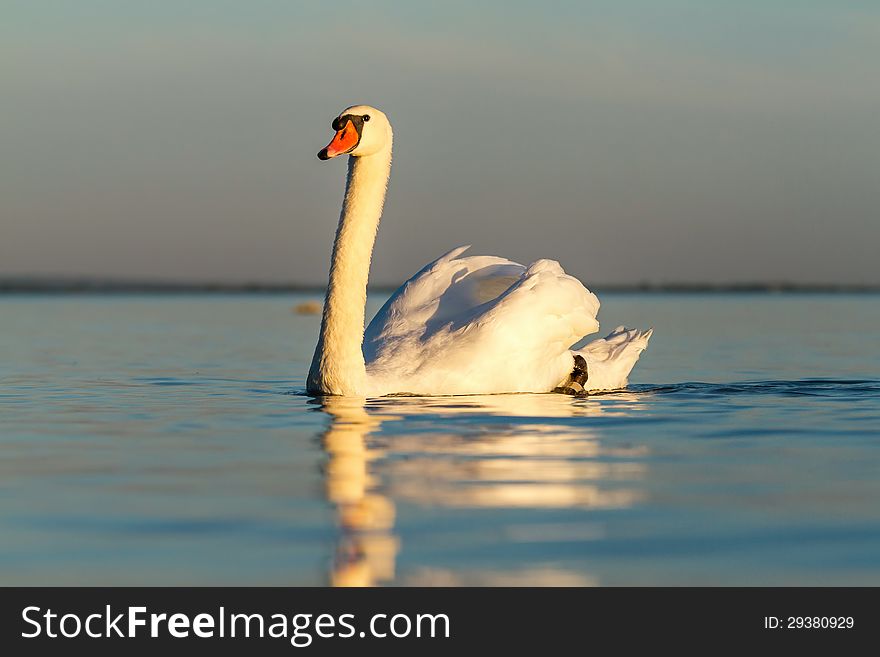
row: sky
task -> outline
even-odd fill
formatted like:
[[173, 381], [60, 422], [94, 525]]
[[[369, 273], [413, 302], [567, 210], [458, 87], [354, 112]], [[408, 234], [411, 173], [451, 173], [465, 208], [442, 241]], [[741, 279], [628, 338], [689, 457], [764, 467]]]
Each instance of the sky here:
[[386, 111], [396, 131], [392, 180], [373, 261], [372, 282], [396, 284], [455, 245], [525, 263], [550, 257], [589, 284], [785, 281], [880, 284], [880, 3], [872, 1], [751, 0], [459, 1], [434, 2], [241, 0], [0, 0], [0, 276], [52, 275], [195, 281], [324, 283], [344, 186], [344, 158], [320, 163], [315, 153], [331, 139], [330, 121], [346, 106], [365, 102]]

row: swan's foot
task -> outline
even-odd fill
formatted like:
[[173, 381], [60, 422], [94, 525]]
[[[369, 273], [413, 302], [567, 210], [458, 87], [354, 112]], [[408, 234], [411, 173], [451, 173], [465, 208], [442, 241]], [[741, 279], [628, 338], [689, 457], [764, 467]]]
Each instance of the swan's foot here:
[[586, 361], [580, 354], [574, 355], [574, 368], [567, 382], [562, 386], [554, 388], [553, 392], [556, 393], [572, 395], [582, 395], [586, 394], [584, 385], [588, 379], [588, 369]]

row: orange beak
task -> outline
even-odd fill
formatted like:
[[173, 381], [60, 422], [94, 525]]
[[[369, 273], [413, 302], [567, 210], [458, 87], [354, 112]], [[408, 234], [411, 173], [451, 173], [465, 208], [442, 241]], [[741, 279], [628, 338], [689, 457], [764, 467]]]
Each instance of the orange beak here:
[[330, 144], [318, 153], [318, 158], [322, 160], [327, 160], [350, 151], [356, 147], [360, 139], [358, 132], [351, 120], [348, 120], [343, 128], [337, 132]]

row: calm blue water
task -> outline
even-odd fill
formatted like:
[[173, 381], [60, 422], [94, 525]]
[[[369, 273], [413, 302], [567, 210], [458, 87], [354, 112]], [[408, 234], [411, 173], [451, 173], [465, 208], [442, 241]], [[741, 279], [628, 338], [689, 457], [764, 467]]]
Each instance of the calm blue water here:
[[0, 584], [301, 584], [460, 585], [507, 584], [880, 584], [880, 297], [831, 295], [604, 295], [600, 319], [606, 329], [621, 323], [657, 329], [625, 392], [578, 399], [557, 395], [382, 399], [366, 402], [311, 399], [301, 392], [320, 320], [290, 310], [306, 297], [258, 296], [4, 297], [0, 307]]

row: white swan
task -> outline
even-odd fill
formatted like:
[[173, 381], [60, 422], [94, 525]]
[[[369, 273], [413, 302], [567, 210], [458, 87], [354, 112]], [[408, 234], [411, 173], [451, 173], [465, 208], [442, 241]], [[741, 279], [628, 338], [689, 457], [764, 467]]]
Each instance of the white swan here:
[[337, 135], [317, 156], [323, 160], [349, 153], [346, 191], [335, 240], [320, 335], [307, 380], [308, 393], [370, 397], [392, 394], [443, 395], [537, 392], [617, 389], [625, 386], [630, 372], [653, 332], [621, 328], [575, 352], [569, 348], [583, 337], [598, 330], [599, 299], [553, 260], [538, 260], [527, 267], [495, 256], [461, 256], [468, 247], [455, 248], [423, 268], [394, 293], [364, 331], [366, 295], [371, 256], [383, 206], [392, 158], [392, 128], [385, 114], [373, 107], [360, 105], [347, 108], [331, 123]]

